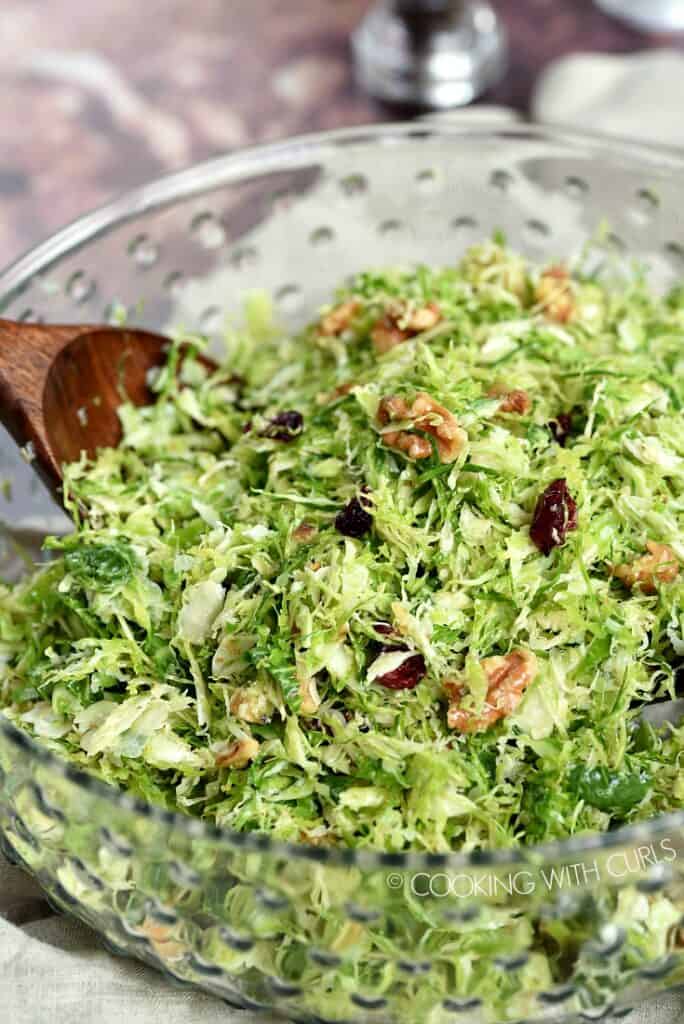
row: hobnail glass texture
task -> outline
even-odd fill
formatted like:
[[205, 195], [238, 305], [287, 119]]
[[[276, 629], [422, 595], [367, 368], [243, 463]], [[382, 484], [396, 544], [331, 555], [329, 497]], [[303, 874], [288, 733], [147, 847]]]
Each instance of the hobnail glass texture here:
[[[650, 995], [684, 981], [680, 930], [670, 914], [660, 931], [639, 929], [640, 918], [665, 898], [684, 913], [684, 813], [623, 830], [549, 846], [484, 854], [402, 855], [285, 845], [259, 835], [228, 832], [136, 802], [60, 761], [0, 716], [0, 844], [5, 853], [35, 875], [55, 905], [90, 923], [114, 951], [140, 957], [182, 983], [199, 987], [238, 1007], [271, 1008], [293, 1020], [418, 1024], [593, 1021], [621, 1014]], [[296, 327], [314, 313], [340, 281], [364, 267], [408, 263], [452, 264], [469, 245], [501, 229], [511, 244], [538, 262], [569, 258], [600, 230], [601, 243], [592, 252], [645, 262], [658, 289], [674, 284], [684, 268], [684, 233], [680, 216], [684, 163], [677, 155], [539, 128], [470, 129], [455, 125], [417, 123], [356, 129], [290, 141], [230, 155], [143, 188], [76, 222], [0, 275], [0, 311], [16, 319], [93, 323], [121, 318], [159, 330], [179, 325], [219, 338], [226, 320], [240, 320], [243, 296], [254, 287], [272, 292], [280, 318]], [[11, 481], [11, 496], [0, 499], [5, 541], [2, 575], [17, 571], [13, 535], [26, 541], [65, 522], [5, 434], [0, 439], [0, 474]], [[554, 936], [572, 935], [572, 955], [556, 962], [554, 978], [540, 970], [538, 949], [554, 955]], [[481, 985], [479, 966], [495, 958], [499, 989]]]

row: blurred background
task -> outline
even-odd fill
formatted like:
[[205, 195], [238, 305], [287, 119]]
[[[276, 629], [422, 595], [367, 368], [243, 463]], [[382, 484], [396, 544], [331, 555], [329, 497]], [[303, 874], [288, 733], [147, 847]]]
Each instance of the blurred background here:
[[[0, 87], [0, 264], [5, 264], [68, 220], [135, 184], [224, 150], [303, 131], [395, 118], [416, 112], [410, 104], [391, 106], [371, 96], [353, 73], [350, 39], [363, 23], [368, 32], [368, 0], [139, 0], [2, 0]], [[559, 59], [577, 53], [626, 54], [670, 48], [679, 51], [683, 38], [666, 30], [684, 25], [684, 4], [675, 0], [493, 0], [502, 35], [490, 86], [478, 102], [502, 104], [526, 115], [544, 99], [534, 99], [541, 73]], [[414, 8], [432, 5], [428, 30], [432, 32], [447, 6], [462, 19], [467, 4], [446, 0], [396, 0], [402, 16], [412, 20], [411, 48], [427, 47], [424, 16]], [[382, 46], [398, 49], [407, 45], [394, 26], [383, 23]], [[575, 80], [555, 80], [556, 100], [572, 105]], [[493, 25], [480, 10], [478, 26], [487, 34]], [[558, 117], [582, 122], [582, 107]], [[466, 50], [474, 41], [459, 37], [454, 44]]]

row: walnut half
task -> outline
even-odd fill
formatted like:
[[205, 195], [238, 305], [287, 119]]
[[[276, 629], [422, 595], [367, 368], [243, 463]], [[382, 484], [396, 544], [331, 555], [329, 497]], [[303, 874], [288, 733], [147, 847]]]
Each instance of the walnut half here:
[[480, 662], [489, 683], [484, 709], [479, 713], [462, 707], [463, 688], [459, 680], [445, 680], [444, 688], [449, 698], [447, 721], [448, 727], [463, 733], [484, 731], [501, 719], [507, 717], [514, 712], [521, 701], [525, 691], [538, 673], [537, 659], [532, 652], [518, 648], [507, 655], [487, 658]]
[[656, 593], [658, 583], [671, 583], [678, 577], [680, 565], [677, 556], [670, 546], [649, 540], [646, 545], [649, 554], [641, 556], [632, 563], [615, 566], [612, 570], [613, 575], [620, 580], [629, 588], [637, 586], [645, 593], [650, 594]]
[[[461, 428], [453, 414], [426, 393], [418, 393], [411, 406], [400, 396], [388, 396], [382, 399], [378, 407], [377, 420], [383, 428], [394, 422], [410, 422], [412, 429], [421, 431], [433, 437], [436, 442], [439, 458], [442, 463], [450, 463], [455, 461], [463, 451], [468, 439], [466, 432]], [[406, 429], [383, 431], [383, 439], [385, 444], [405, 453], [409, 458], [418, 460], [430, 457], [432, 453], [432, 446], [429, 440]]]

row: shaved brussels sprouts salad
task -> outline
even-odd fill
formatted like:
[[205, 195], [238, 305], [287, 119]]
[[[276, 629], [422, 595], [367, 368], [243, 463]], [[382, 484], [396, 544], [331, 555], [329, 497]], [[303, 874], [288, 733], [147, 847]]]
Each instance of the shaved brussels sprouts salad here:
[[73, 534], [46, 542], [55, 557], [17, 585], [0, 587], [0, 706], [4, 715], [70, 761], [140, 798], [226, 826], [311, 844], [436, 851], [507, 847], [609, 828], [684, 806], [684, 726], [657, 733], [638, 717], [645, 704], [675, 696], [678, 664], [684, 657], [684, 419], [684, 292], [656, 296], [640, 272], [610, 282], [564, 266], [532, 266], [497, 239], [472, 249], [458, 266], [360, 273], [299, 335], [291, 336], [274, 325], [264, 296], [249, 298], [246, 328], [227, 332], [225, 361], [214, 371], [198, 357], [205, 342], [180, 334], [153, 383], [154, 404], [122, 407], [123, 444], [65, 468], [65, 503], [76, 525]]

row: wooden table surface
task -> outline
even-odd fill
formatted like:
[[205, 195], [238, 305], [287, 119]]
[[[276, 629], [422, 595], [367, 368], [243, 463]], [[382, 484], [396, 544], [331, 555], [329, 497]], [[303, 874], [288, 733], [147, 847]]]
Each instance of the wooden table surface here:
[[[397, 116], [361, 93], [352, 80], [348, 54], [348, 36], [369, 4], [366, 0], [45, 0], [2, 0], [0, 23], [0, 264], [4, 264], [74, 217], [131, 186], [224, 150], [305, 130], [368, 122]], [[496, 0], [511, 36], [512, 62], [508, 76], [489, 98], [525, 109], [538, 71], [552, 58], [581, 49], [624, 52], [664, 43], [665, 39], [641, 35], [598, 13], [591, 0]]]

